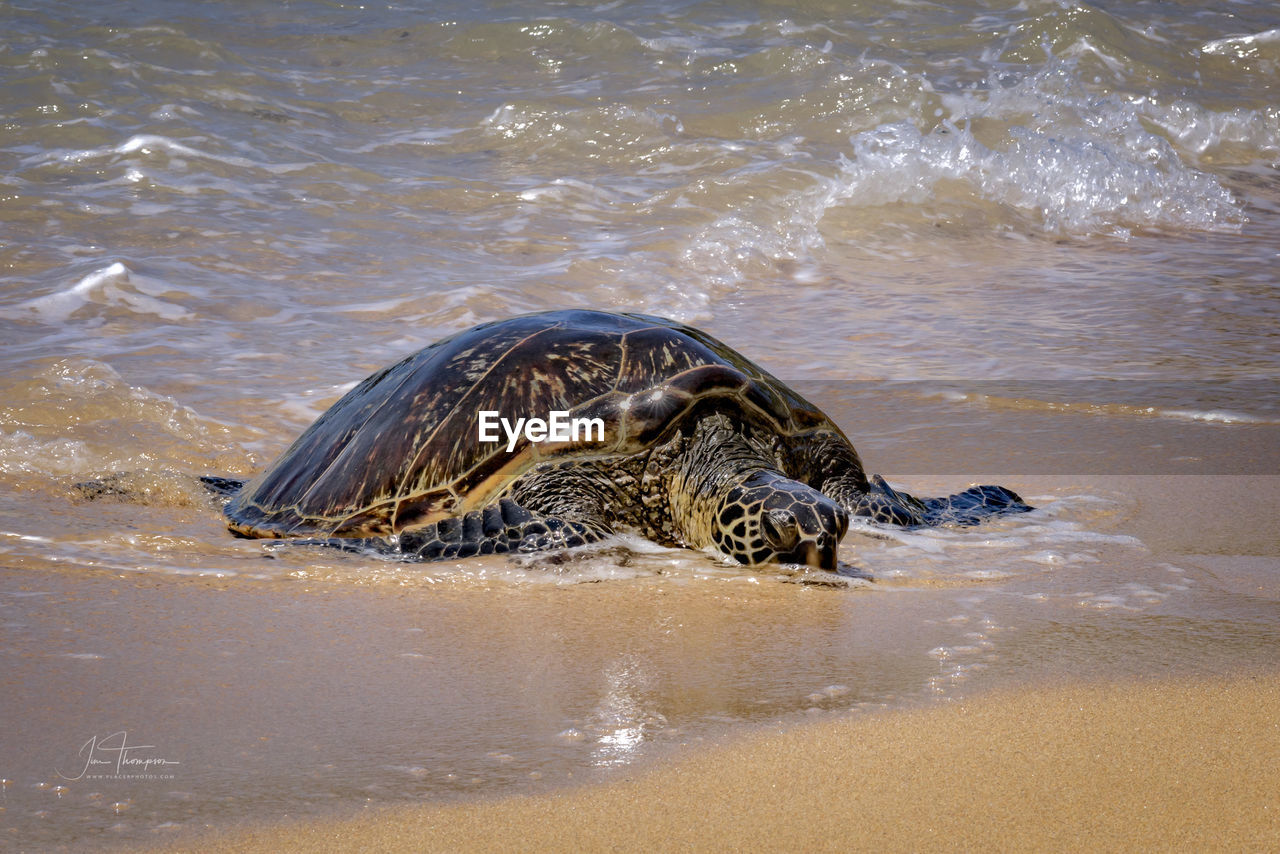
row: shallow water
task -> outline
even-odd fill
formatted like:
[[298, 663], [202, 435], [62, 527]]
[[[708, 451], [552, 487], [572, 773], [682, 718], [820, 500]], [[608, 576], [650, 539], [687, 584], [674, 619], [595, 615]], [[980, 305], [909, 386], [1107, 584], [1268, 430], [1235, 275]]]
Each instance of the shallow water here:
[[[827, 3], [293, 4], [255, 10], [224, 3], [8, 3], [0, 52], [0, 270], [0, 600], [5, 642], [0, 828], [21, 848], [132, 843], [199, 826], [411, 799], [499, 793], [587, 778], [746, 725], [934, 700], [998, 682], [1055, 675], [1219, 670], [1268, 664], [1280, 621], [1267, 581], [1277, 573], [1275, 477], [1279, 472], [1280, 16], [1269, 3], [1031, 3]], [[843, 542], [841, 575], [751, 570], [625, 538], [561, 559], [481, 560], [420, 567], [231, 539], [189, 474], [251, 475], [363, 375], [450, 332], [515, 313], [563, 306], [645, 311], [697, 324], [744, 352], [826, 409], [854, 440], [868, 466], [914, 491], [940, 493], [994, 478], [1026, 493], [1041, 510], [977, 530], [897, 533], [858, 527]], [[64, 781], [87, 739], [124, 731], [178, 764], [171, 780]], [[1141, 490], [1203, 490], [1231, 476], [1212, 507], [1177, 504], [1187, 523], [1154, 524]], [[129, 471], [145, 504], [78, 500], [74, 482]]]

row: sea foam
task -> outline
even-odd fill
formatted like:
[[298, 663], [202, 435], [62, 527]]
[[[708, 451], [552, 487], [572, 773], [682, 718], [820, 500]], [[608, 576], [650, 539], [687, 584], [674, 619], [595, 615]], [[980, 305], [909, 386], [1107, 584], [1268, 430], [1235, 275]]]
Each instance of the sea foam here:
[[[1164, 105], [1151, 97], [1094, 93], [1082, 84], [1076, 59], [1065, 57], [1052, 59], [1034, 73], [1011, 82], [993, 75], [982, 90], [941, 94], [946, 114], [932, 129], [907, 121], [886, 124], [851, 138], [853, 155], [842, 160], [841, 183], [832, 194], [832, 202], [863, 204], [918, 202], [935, 197], [946, 182], [958, 182], [978, 199], [1017, 211], [1054, 235], [1109, 234], [1126, 238], [1134, 229], [1181, 229], [1236, 232], [1245, 221], [1242, 205], [1215, 176], [1196, 167], [1195, 155], [1228, 140], [1247, 139], [1264, 152], [1280, 141], [1280, 124], [1271, 129], [1267, 115], [1245, 111], [1222, 114], [1184, 104]], [[1148, 130], [1148, 123], [1164, 129], [1164, 134]]]
[[163, 297], [174, 289], [163, 281], [136, 274], [122, 262], [115, 261], [84, 276], [68, 287], [10, 306], [0, 311], [0, 315], [18, 319], [34, 316], [46, 322], [53, 323], [65, 321], [78, 310], [95, 305], [123, 309], [134, 314], [151, 315], [167, 321], [178, 322], [195, 320], [196, 314]]
[[[994, 73], [975, 89], [933, 93], [934, 114], [901, 115], [850, 135], [847, 149], [827, 164], [782, 158], [764, 173], [756, 166], [728, 178], [748, 201], [724, 213], [695, 234], [681, 257], [686, 267], [699, 271], [712, 286], [731, 287], [785, 263], [801, 277], [829, 240], [821, 222], [835, 209], [917, 208], [929, 219], [957, 209], [990, 218], [1001, 228], [1053, 236], [1129, 238], [1136, 231], [1238, 232], [1247, 220], [1242, 203], [1218, 176], [1202, 167], [1202, 157], [1250, 162], [1280, 155], [1280, 111], [1237, 109], [1221, 112], [1180, 100], [1164, 101], [1149, 95], [1096, 92], [1085, 86], [1076, 57], [1056, 57], [1022, 77]], [[801, 184], [783, 193], [748, 192], [773, 183]], [[928, 79], [919, 79], [920, 91], [935, 91]]]

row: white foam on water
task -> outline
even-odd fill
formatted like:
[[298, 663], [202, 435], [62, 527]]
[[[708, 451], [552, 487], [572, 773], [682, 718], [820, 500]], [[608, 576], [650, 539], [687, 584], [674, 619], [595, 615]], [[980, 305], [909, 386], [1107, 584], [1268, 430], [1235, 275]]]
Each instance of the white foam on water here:
[[93, 470], [101, 460], [100, 454], [86, 442], [72, 439], [41, 439], [24, 430], [6, 431], [0, 429], [0, 473], [11, 474], [49, 475], [54, 474], [67, 475]]
[[677, 585], [726, 584], [795, 584], [850, 589], [868, 587], [871, 581], [795, 565], [743, 566], [720, 555], [664, 546], [632, 533], [618, 533], [590, 545], [551, 551], [484, 556], [424, 563], [404, 562], [394, 553], [344, 553], [319, 544], [301, 545], [280, 539], [247, 544], [247, 549], [266, 551], [282, 561], [276, 569], [296, 579], [372, 586], [469, 588], [511, 585], [515, 587], [557, 587], [599, 582], [620, 583], [658, 582]]
[[361, 145], [352, 147], [339, 147], [338, 150], [352, 154], [369, 154], [402, 147], [417, 148], [442, 145], [469, 129], [461, 127], [416, 127], [406, 130], [399, 130]]
[[560, 151], [591, 160], [620, 158], [631, 164], [644, 165], [668, 160], [674, 148], [689, 148], [691, 144], [677, 138], [685, 130], [678, 116], [651, 108], [639, 109], [623, 104], [614, 104], [566, 109], [523, 103], [508, 103], [499, 107], [479, 124], [486, 134], [506, 142], [518, 143], [517, 151], [530, 155], [545, 151]]
[[[239, 155], [216, 153], [160, 134], [134, 134], [122, 142], [88, 149], [58, 150], [43, 152], [25, 157], [20, 162], [23, 167], [36, 167], [54, 164], [80, 164], [101, 160], [113, 160], [123, 158], [133, 161], [159, 154], [174, 158], [183, 158], [220, 164], [240, 170], [264, 171], [274, 174], [285, 174], [310, 168], [314, 164], [303, 162], [277, 163], [263, 162]], [[192, 142], [207, 142], [201, 138]]]
[[732, 182], [762, 187], [760, 196], [725, 213], [693, 236], [681, 260], [717, 287], [736, 286], [761, 270], [777, 275], [779, 262], [807, 264], [825, 247], [821, 221], [834, 207], [876, 208], [894, 205], [989, 205], [1049, 235], [1130, 237], [1137, 230], [1189, 230], [1237, 233], [1247, 220], [1242, 202], [1213, 174], [1198, 167], [1199, 157], [1236, 146], [1255, 159], [1280, 155], [1280, 109], [1216, 111], [1181, 100], [1166, 102], [1146, 95], [1092, 94], [1081, 83], [1077, 56], [1063, 56], [1020, 78], [992, 75], [985, 86], [975, 91], [938, 92], [928, 80], [880, 61], [870, 62], [866, 68], [887, 65], [941, 105], [936, 116], [919, 115], [885, 122], [849, 137], [850, 151], [837, 157], [834, 173], [814, 164], [807, 187], [778, 195], [762, 188], [796, 166], [779, 154], [764, 171], [734, 174]]
[[247, 455], [232, 438], [232, 430], [223, 422], [204, 416], [172, 398], [128, 383], [109, 365], [90, 359], [81, 358], [56, 361], [31, 379], [10, 387], [7, 400], [0, 402], [0, 474], [57, 477], [184, 467], [183, 459], [165, 460], [166, 455], [179, 453], [207, 460], [244, 460]]
[[[962, 584], [995, 585], [1046, 568], [1041, 530], [1074, 532], [1061, 538], [1078, 544], [1131, 543], [1131, 539], [1094, 536], [1074, 523], [1049, 522], [1010, 525], [1008, 530], [979, 532], [973, 529], [940, 529], [916, 531], [875, 527], [878, 544], [856, 536], [859, 523], [841, 548], [846, 567], [868, 568], [870, 576], [831, 573], [794, 566], [746, 567], [716, 555], [663, 546], [633, 534], [617, 534], [597, 543], [568, 550], [471, 558], [422, 564], [401, 562], [394, 554], [345, 554], [320, 546], [300, 546], [280, 540], [256, 545], [282, 560], [279, 570], [297, 579], [379, 586], [426, 587], [441, 585], [467, 588], [500, 585], [564, 586], [599, 582], [620, 583], [654, 581], [677, 585], [790, 583], [857, 590], [877, 590], [876, 579], [900, 582], [951, 580]], [[1053, 565], [1077, 565], [1095, 561], [1090, 554], [1079, 554], [1058, 547]]]
[[[852, 138], [853, 157], [842, 160], [840, 184], [830, 190], [829, 203], [869, 205], [921, 203], [934, 198], [945, 182], [958, 182], [976, 197], [1017, 211], [1040, 223], [1048, 233], [1079, 235], [1101, 233], [1125, 238], [1136, 228], [1181, 228], [1237, 231], [1245, 220], [1240, 203], [1212, 176], [1185, 166], [1166, 140], [1141, 128], [1134, 115], [1129, 126], [1111, 128], [1101, 135], [1090, 129], [1010, 127], [1001, 147], [990, 147], [979, 140], [970, 124], [947, 120], [927, 134], [908, 121], [890, 124]], [[1129, 136], [1123, 142], [1108, 138], [1116, 133]]]
[[351, 381], [309, 389], [294, 393], [287, 393], [282, 396], [276, 405], [277, 410], [291, 419], [303, 424], [310, 424], [318, 418], [338, 399], [356, 386], [359, 380]]
[[1147, 548], [1137, 537], [1097, 530], [1092, 521], [1112, 512], [1115, 502], [1095, 496], [1070, 495], [1061, 497], [1039, 496], [1030, 499], [1036, 510], [1030, 513], [995, 518], [974, 529], [949, 527], [909, 529], [877, 524], [861, 518], [851, 519], [850, 533], [842, 544], [841, 559], [866, 571], [871, 577], [892, 582], [895, 588], [905, 586], [997, 585], [1005, 581], [1043, 577], [1056, 571], [1077, 572], [1118, 556], [1146, 562]]
[[116, 261], [86, 275], [69, 287], [0, 309], [0, 315], [18, 319], [35, 315], [44, 321], [52, 323], [66, 321], [78, 310], [91, 306], [105, 306], [125, 309], [135, 314], [154, 316], [172, 322], [194, 321], [198, 315], [162, 297], [174, 292], [175, 288], [162, 280], [140, 275], [129, 269], [123, 262]]
[[1162, 407], [1128, 403], [1069, 401], [966, 392], [948, 389], [922, 391], [923, 396], [959, 403], [972, 403], [993, 408], [1070, 413], [1109, 417], [1150, 418], [1220, 424], [1254, 424], [1263, 425], [1280, 423], [1280, 419], [1237, 411], [1220, 409], [1206, 410]]
[[1114, 610], [1137, 612], [1164, 602], [1174, 594], [1188, 588], [1172, 585], [1162, 585], [1164, 589], [1158, 590], [1148, 585], [1136, 582], [1119, 584], [1116, 588], [1104, 592], [1082, 591], [1075, 595], [1076, 605], [1082, 608], [1106, 611]]
[[[1186, 100], [1176, 100], [1166, 103], [1144, 97], [1136, 99], [1134, 103], [1144, 119], [1154, 125], [1175, 142], [1179, 149], [1200, 156], [1208, 154], [1226, 155], [1227, 162], [1249, 162], [1254, 158], [1268, 158], [1276, 165], [1276, 158], [1280, 158], [1280, 105], [1259, 110], [1236, 108], [1226, 111], [1215, 111]], [[1231, 152], [1233, 148], [1243, 150], [1244, 156]]]
[[1280, 424], [1280, 420], [1251, 415], [1234, 411], [1224, 410], [1174, 410], [1156, 409], [1153, 414], [1164, 417], [1181, 420], [1188, 420], [1200, 422], [1228, 424]]
[[1200, 47], [1204, 53], [1220, 55], [1228, 55], [1240, 58], [1252, 58], [1257, 56], [1259, 47], [1271, 45], [1280, 45], [1280, 28], [1262, 31], [1258, 33], [1234, 36], [1208, 41]]
[[719, 566], [685, 549], [666, 547], [634, 534], [620, 533], [593, 544], [567, 550], [512, 555], [505, 559], [506, 571], [490, 572], [491, 577], [500, 576], [510, 584], [559, 585], [606, 581], [624, 581], [662, 576], [690, 577], [701, 571], [719, 572]]
[[65, 290], [23, 302], [6, 310], [6, 313], [17, 308], [25, 308], [33, 310], [51, 320], [64, 320], [72, 313], [87, 302], [89, 294], [111, 282], [128, 278], [129, 270], [122, 262], [114, 262], [106, 267], [88, 274], [75, 284]]
[[54, 541], [49, 538], [41, 536], [23, 533], [7, 531], [0, 531], [0, 538], [9, 538], [19, 542], [28, 542], [36, 544], [48, 544]]

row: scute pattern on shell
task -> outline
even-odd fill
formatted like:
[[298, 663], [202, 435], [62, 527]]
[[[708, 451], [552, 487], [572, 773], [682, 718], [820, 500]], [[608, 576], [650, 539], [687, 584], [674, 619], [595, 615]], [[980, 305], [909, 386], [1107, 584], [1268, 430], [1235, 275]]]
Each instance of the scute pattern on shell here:
[[[364, 380], [321, 416], [268, 470], [247, 485], [226, 509], [234, 530], [253, 536], [286, 536], [298, 533], [344, 536], [382, 536], [412, 529], [495, 502], [512, 481], [541, 460], [561, 456], [602, 457], [640, 453], [676, 428], [692, 411], [705, 406], [724, 406], [772, 431], [790, 435], [821, 426], [839, 432], [817, 409], [737, 352], [699, 331], [659, 318], [585, 311], [564, 311], [527, 315], [479, 326], [431, 345]], [[489, 444], [478, 441], [479, 412], [493, 409], [506, 418], [546, 418], [551, 410], [568, 410], [572, 417], [602, 417], [606, 426], [603, 443], [521, 443], [509, 454], [504, 442]]]

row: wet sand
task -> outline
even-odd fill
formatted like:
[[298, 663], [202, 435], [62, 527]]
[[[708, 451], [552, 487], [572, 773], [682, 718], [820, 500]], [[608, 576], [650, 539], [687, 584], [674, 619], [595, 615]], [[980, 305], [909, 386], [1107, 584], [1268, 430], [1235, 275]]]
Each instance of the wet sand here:
[[1280, 838], [1280, 680], [1275, 675], [1215, 681], [1175, 681], [1112, 685], [1080, 684], [994, 695], [937, 708], [854, 718], [768, 735], [705, 753], [614, 784], [550, 795], [440, 808], [389, 810], [339, 822], [319, 822], [238, 833], [193, 845], [189, 851], [342, 850], [420, 851], [741, 850], [768, 848], [787, 850], [904, 850], [997, 848], [1004, 850], [1192, 849], [1273, 850]]
[[[798, 726], [778, 727], [692, 752], [605, 784], [474, 803], [378, 809], [351, 819], [298, 822], [226, 831], [167, 849], [210, 851], [304, 850], [466, 851], [491, 850], [726, 850], [764, 847], [785, 850], [907, 850], [996, 848], [1001, 850], [1186, 849], [1275, 850], [1280, 838], [1280, 675], [1263, 654], [1239, 661], [1231, 674], [1208, 659], [1201, 664], [1170, 660], [1165, 675], [1122, 678], [1080, 671], [1065, 675], [1046, 662], [1033, 682], [1024, 678], [927, 708], [851, 714]], [[1116, 485], [1135, 502], [1135, 515], [1122, 526], [1139, 532], [1155, 552], [1198, 565], [1228, 593], [1249, 597], [1272, 615], [1280, 598], [1276, 532], [1259, 522], [1274, 517], [1280, 478], [1183, 478], [1127, 478]], [[1186, 521], [1197, 508], [1215, 508], [1190, 533]], [[1060, 488], [1070, 479], [1044, 479]]]

